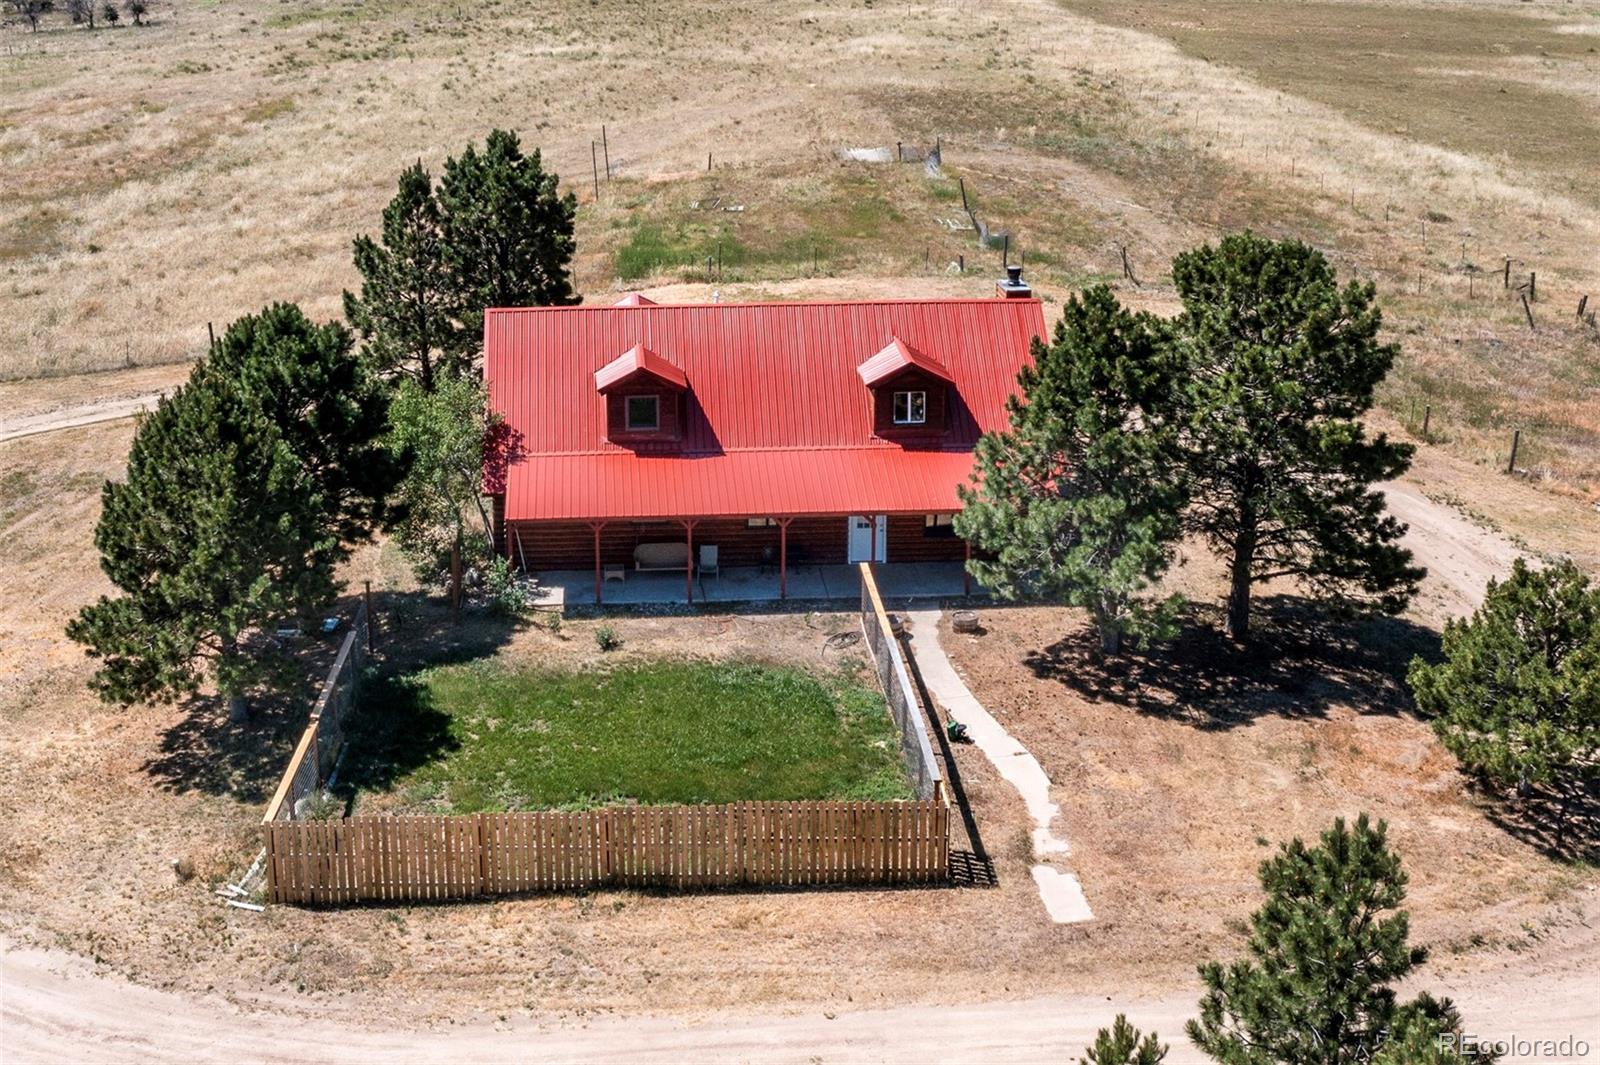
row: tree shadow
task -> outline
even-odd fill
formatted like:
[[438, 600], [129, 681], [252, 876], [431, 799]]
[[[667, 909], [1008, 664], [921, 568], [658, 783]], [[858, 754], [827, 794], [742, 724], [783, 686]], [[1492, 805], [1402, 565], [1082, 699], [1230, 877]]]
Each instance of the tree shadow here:
[[386, 791], [410, 773], [460, 748], [460, 743], [450, 732], [451, 717], [436, 707], [430, 689], [415, 676], [390, 674], [371, 677], [364, 686], [361, 702], [346, 723], [346, 755], [339, 774], [337, 795], [351, 801], [361, 790]]
[[1575, 795], [1567, 807], [1564, 828], [1560, 827], [1563, 799], [1553, 791], [1533, 784], [1520, 795], [1513, 790], [1501, 788], [1484, 779], [1472, 777], [1471, 786], [1481, 799], [1480, 806], [1488, 819], [1512, 837], [1533, 847], [1546, 857], [1565, 863], [1600, 863], [1600, 797], [1591, 792]]
[[[295, 681], [251, 696], [251, 720], [244, 724], [229, 723], [224, 702], [214, 696], [197, 696], [182, 701], [183, 715], [162, 734], [159, 751], [141, 766], [158, 787], [171, 792], [225, 795], [246, 803], [269, 801], [303, 731], [360, 600], [350, 596], [329, 613], [344, 619], [334, 634], [303, 636], [294, 650]], [[457, 623], [443, 598], [418, 592], [374, 592], [371, 616], [374, 649], [368, 660], [361, 703], [352, 714], [346, 730], [389, 716], [375, 709], [394, 705], [396, 717], [418, 731], [405, 740], [417, 748], [417, 758], [438, 757], [443, 738], [430, 728], [429, 710], [390, 679], [422, 663], [465, 661], [491, 654], [508, 640], [520, 622], [478, 606], [465, 607]], [[394, 736], [405, 736], [396, 724]]]
[[229, 796], [245, 803], [267, 803], [306, 724], [319, 685], [308, 682], [286, 691], [258, 693], [251, 698], [251, 718], [247, 724], [230, 723], [224, 700], [213, 696], [192, 696], [181, 701], [182, 717], [162, 734], [158, 752], [141, 766], [160, 789], [179, 794], [196, 793]]
[[1142, 713], [1178, 720], [1206, 730], [1227, 730], [1267, 715], [1320, 716], [1335, 705], [1347, 705], [1363, 713], [1397, 713], [1412, 705], [1404, 674], [1413, 655], [1435, 662], [1439, 656], [1439, 634], [1404, 618], [1336, 619], [1311, 601], [1283, 595], [1258, 599], [1252, 614], [1251, 640], [1237, 643], [1222, 634], [1221, 607], [1193, 603], [1185, 610], [1179, 634], [1172, 640], [1109, 657], [1100, 652], [1097, 634], [1087, 625], [1054, 644], [1028, 654], [1023, 661], [1038, 676], [1059, 682], [1086, 698], [1128, 706]]

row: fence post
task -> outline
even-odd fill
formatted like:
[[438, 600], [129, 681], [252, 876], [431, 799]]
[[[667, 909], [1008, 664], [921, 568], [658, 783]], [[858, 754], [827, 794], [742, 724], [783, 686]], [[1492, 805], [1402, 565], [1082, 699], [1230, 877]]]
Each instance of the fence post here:
[[1421, 436], [1426, 440], [1429, 434], [1429, 426], [1431, 418], [1431, 405], [1426, 405], [1425, 408], [1421, 432]]
[[487, 893], [488, 881], [487, 833], [484, 819], [486, 815], [480, 812], [475, 815], [478, 863], [477, 864], [477, 887], [475, 893], [481, 895]]
[[1520, 440], [1520, 429], [1514, 430], [1506, 473], [1511, 474], [1515, 472], [1515, 462]]

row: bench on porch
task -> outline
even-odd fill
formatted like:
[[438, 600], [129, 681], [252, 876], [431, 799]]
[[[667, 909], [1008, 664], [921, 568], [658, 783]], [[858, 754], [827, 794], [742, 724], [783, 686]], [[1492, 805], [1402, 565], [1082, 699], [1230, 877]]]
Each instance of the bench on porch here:
[[640, 544], [634, 550], [634, 561], [636, 572], [660, 572], [683, 571], [690, 569], [690, 558], [688, 545], [684, 542], [657, 542]]

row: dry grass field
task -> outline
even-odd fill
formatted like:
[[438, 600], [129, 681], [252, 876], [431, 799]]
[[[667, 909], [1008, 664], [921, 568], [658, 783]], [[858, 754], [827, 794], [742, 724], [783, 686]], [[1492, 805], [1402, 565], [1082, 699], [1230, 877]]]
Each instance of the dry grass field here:
[[[1497, 537], [1495, 551], [1563, 551], [1600, 570], [1600, 340], [1572, 315], [1581, 294], [1600, 301], [1600, 0], [1206, 3], [1083, 0], [569, 3], [313, 0], [159, 0], [144, 28], [0, 28], [0, 416], [166, 387], [205, 345], [206, 327], [283, 298], [332, 317], [351, 284], [350, 236], [374, 228], [400, 168], [418, 157], [431, 167], [496, 126], [519, 129], [580, 197], [577, 286], [593, 302], [645, 285], [666, 300], [986, 294], [1001, 258], [945, 223], [961, 216], [961, 185], [1053, 305], [1082, 283], [1105, 279], [1137, 306], [1172, 311], [1172, 254], [1239, 226], [1314, 241], [1349, 275], [1376, 281], [1403, 358], [1373, 422], [1404, 435], [1431, 406], [1430, 440], [1404, 484], [1413, 505], [1443, 507], [1467, 533], [1439, 541], [1422, 599], [1395, 628], [1358, 640], [1294, 649], [1250, 686], [1141, 671], [1138, 692], [1086, 685], [1072, 663], [1081, 618], [1060, 610], [985, 610], [986, 635], [946, 644], [974, 689], [1050, 771], [1097, 922], [1070, 928], [1046, 922], [1028, 872], [1027, 815], [1016, 795], [974, 748], [954, 752], [967, 798], [995, 860], [999, 887], [930, 891], [659, 895], [623, 891], [456, 906], [250, 913], [223, 907], [208, 888], [243, 869], [257, 848], [256, 818], [302, 718], [281, 706], [247, 736], [187, 707], [102, 708], [83, 687], [91, 666], [61, 634], [67, 618], [105, 588], [91, 546], [101, 481], [123, 469], [131, 422], [77, 428], [0, 443], [0, 810], [0, 936], [79, 952], [141, 982], [267, 1009], [381, 1024], [628, 1010], [848, 1007], [1057, 993], [1187, 994], [1196, 961], [1230, 948], [1256, 897], [1251, 872], [1269, 842], [1363, 808], [1388, 817], [1414, 877], [1417, 936], [1438, 948], [1426, 977], [1480, 981], [1562, 943], [1592, 954], [1593, 867], [1554, 861], [1468, 789], [1394, 683], [1395, 655], [1426, 641], [1482, 574], [1460, 561], [1474, 530]], [[623, 617], [621, 659], [712, 653], [817, 667], [842, 615]], [[588, 620], [560, 632], [479, 624], [448, 638], [486, 655], [580, 666], [598, 659]], [[931, 144], [943, 138], [944, 168], [840, 161], [839, 148]], [[406, 567], [391, 549], [371, 549], [350, 567], [390, 598], [408, 593]], [[1500, 278], [1505, 256], [1517, 282], [1536, 270], [1535, 330]], [[613, 179], [593, 195], [590, 145], [605, 124]], [[1525, 479], [1495, 475], [1513, 427], [1523, 429]], [[1180, 574], [1200, 601], [1216, 598], [1215, 575], [1198, 559]], [[196, 880], [175, 883], [172, 858], [194, 861]]]
[[[1474, 462], [1503, 463], [1511, 428], [1524, 429], [1520, 464], [1556, 488], [1592, 498], [1600, 488], [1600, 338], [1573, 318], [1581, 294], [1600, 302], [1600, 5], [1588, 0], [1377, 3], [1232, 0], [1198, 9], [1169, 0], [1123, 5], [1092, 0], [931, 3], [685, 4], [323, 3], [303, 0], [157, 4], [149, 26], [85, 31], [53, 16], [36, 35], [17, 23], [0, 30], [0, 293], [0, 380], [188, 360], [203, 347], [207, 327], [281, 298], [331, 317], [352, 277], [349, 238], [374, 228], [399, 168], [418, 157], [431, 167], [496, 125], [518, 129], [580, 196], [578, 286], [593, 301], [629, 285], [700, 280], [734, 298], [821, 277], [879, 279], [879, 292], [947, 273], [962, 255], [971, 273], [949, 279], [951, 291], [986, 292], [1000, 256], [944, 223], [961, 216], [959, 178], [989, 225], [1006, 230], [1039, 289], [1055, 301], [1086, 280], [1113, 280], [1139, 305], [1172, 308], [1165, 267], [1174, 252], [1238, 226], [1305, 238], [1326, 249], [1349, 275], [1376, 280], [1405, 357], [1382, 398], [1412, 430], [1429, 405], [1433, 439]], [[919, 166], [839, 162], [841, 147], [932, 144], [945, 143], [944, 177], [927, 178]], [[1538, 274], [1533, 332], [1501, 275], [1507, 256], [1516, 282]], [[612, 177], [594, 198], [590, 146], [605, 125]], [[1141, 286], [1121, 278], [1124, 245]], [[62, 389], [93, 393], [92, 379]]]

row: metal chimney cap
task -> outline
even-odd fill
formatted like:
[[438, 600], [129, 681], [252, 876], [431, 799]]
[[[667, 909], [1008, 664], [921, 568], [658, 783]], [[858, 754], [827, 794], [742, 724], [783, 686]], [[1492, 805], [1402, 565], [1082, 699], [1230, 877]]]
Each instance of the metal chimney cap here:
[[1022, 266], [1018, 265], [1007, 265], [1006, 270], [1008, 283], [1012, 285], [1021, 285]]

